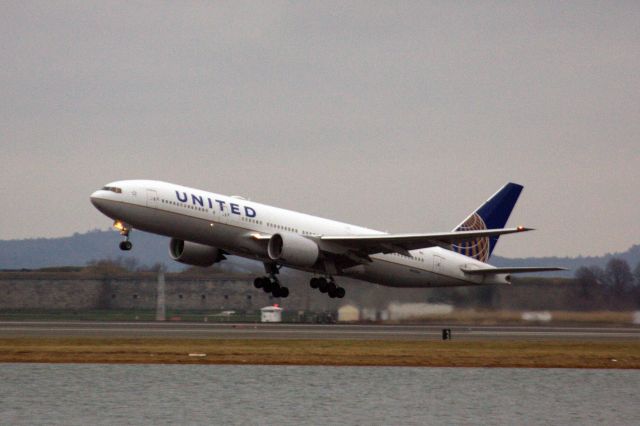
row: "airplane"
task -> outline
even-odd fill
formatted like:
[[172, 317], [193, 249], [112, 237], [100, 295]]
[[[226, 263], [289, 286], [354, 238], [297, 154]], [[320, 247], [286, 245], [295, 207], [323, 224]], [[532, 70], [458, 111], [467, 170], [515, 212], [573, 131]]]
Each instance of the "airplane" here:
[[523, 226], [504, 228], [523, 187], [512, 182], [505, 185], [450, 232], [392, 234], [254, 202], [239, 196], [228, 196], [156, 180], [123, 180], [110, 183], [90, 195], [91, 203], [102, 213], [114, 220], [114, 226], [124, 238], [119, 249], [131, 250], [130, 232], [135, 229], [170, 237], [169, 252], [171, 258], [184, 264], [206, 267], [225, 260], [227, 255], [235, 255], [263, 262], [266, 275], [255, 279], [254, 286], [275, 297], [286, 298], [289, 294], [288, 287], [281, 285], [277, 275], [283, 266], [313, 273], [309, 285], [332, 298], [343, 298], [346, 292], [334, 279], [341, 276], [392, 287], [410, 288], [510, 284], [511, 274], [563, 270], [557, 267], [496, 267], [487, 263], [501, 235], [531, 231]]

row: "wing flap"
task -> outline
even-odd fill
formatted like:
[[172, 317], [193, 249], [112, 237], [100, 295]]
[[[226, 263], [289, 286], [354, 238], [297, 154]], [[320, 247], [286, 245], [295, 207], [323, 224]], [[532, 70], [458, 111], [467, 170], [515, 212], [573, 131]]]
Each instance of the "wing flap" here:
[[501, 267], [496, 268], [482, 268], [478, 269], [464, 268], [460, 268], [464, 273], [474, 275], [485, 275], [513, 273], [526, 273], [537, 272], [556, 271], [560, 271], [567, 270], [567, 268], [557, 267]]
[[406, 255], [409, 250], [439, 246], [446, 247], [453, 243], [468, 241], [483, 237], [489, 237], [529, 231], [534, 229], [520, 226], [515, 228], [507, 228], [438, 233], [420, 234], [391, 234], [324, 236], [320, 237], [320, 241], [334, 243], [362, 253], [370, 254], [381, 253], [397, 253]]

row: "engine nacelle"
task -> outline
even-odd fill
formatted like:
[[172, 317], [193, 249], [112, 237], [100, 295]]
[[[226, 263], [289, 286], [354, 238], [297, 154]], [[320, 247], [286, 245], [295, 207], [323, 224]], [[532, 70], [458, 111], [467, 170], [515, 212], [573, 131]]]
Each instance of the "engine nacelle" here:
[[315, 264], [319, 257], [319, 249], [317, 243], [296, 234], [274, 234], [270, 239], [268, 245], [268, 255], [272, 260], [285, 262], [296, 266], [307, 267]]
[[221, 252], [218, 248], [178, 239], [172, 238], [170, 242], [169, 250], [170, 256], [173, 260], [190, 265], [205, 267], [210, 266], [224, 258]]

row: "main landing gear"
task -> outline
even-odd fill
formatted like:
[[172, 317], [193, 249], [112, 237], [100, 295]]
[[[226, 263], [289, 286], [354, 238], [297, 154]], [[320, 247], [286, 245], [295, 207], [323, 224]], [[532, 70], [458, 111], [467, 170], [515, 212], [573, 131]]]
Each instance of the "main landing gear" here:
[[276, 276], [279, 272], [280, 267], [275, 263], [271, 263], [265, 262], [264, 265], [267, 276], [259, 277], [254, 280], [254, 286], [258, 289], [262, 288], [265, 293], [271, 293], [273, 297], [285, 298], [289, 296], [289, 290], [286, 286], [281, 286]]
[[345, 289], [336, 285], [332, 277], [329, 277], [329, 279], [323, 278], [319, 278], [315, 277], [310, 280], [310, 287], [314, 289], [318, 289], [322, 293], [327, 293], [330, 298], [344, 298], [346, 293]]
[[281, 286], [278, 280], [275, 276], [275, 274], [271, 274], [270, 276], [259, 277], [255, 278], [254, 282], [254, 286], [258, 289], [262, 288], [265, 293], [271, 293], [273, 297], [284, 298], [288, 297], [289, 293], [289, 289], [285, 286]]
[[132, 230], [121, 221], [115, 221], [114, 226], [120, 233], [124, 237], [124, 241], [120, 242], [119, 246], [120, 250], [128, 251], [132, 249], [132, 244], [129, 240], [129, 236], [131, 231]]

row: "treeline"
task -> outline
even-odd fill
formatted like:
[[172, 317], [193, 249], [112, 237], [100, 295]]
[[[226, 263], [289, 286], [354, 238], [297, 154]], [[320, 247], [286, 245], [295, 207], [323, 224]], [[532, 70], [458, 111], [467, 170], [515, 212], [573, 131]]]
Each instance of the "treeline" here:
[[162, 263], [157, 263], [150, 265], [142, 264], [137, 258], [131, 257], [124, 257], [120, 256], [116, 258], [109, 258], [89, 261], [86, 266], [86, 270], [99, 273], [108, 274], [113, 274], [131, 272], [151, 272], [166, 271], [166, 266]]
[[[84, 271], [106, 274], [117, 274], [124, 273], [168, 271], [167, 265], [163, 263], [159, 262], [149, 265], [140, 262], [137, 258], [119, 256], [115, 258], [109, 258], [89, 261], [83, 269]], [[212, 267], [204, 267], [192, 266], [186, 267], [180, 272], [185, 275], [208, 275], [223, 272], [217, 264]], [[46, 268], [50, 270], [55, 268]]]
[[634, 267], [633, 272], [627, 261], [619, 258], [612, 258], [607, 263], [605, 268], [597, 266], [581, 267], [576, 270], [575, 277], [577, 289], [575, 302], [586, 310], [598, 309], [621, 310], [630, 310], [640, 308], [640, 262]]
[[460, 308], [506, 310], [611, 311], [631, 311], [640, 310], [640, 262], [632, 269], [626, 260], [618, 258], [610, 258], [604, 266], [586, 266], [578, 268], [571, 278], [536, 276], [514, 276], [512, 286], [496, 285], [472, 287], [436, 288], [429, 290], [428, 298], [429, 302], [448, 303]]

